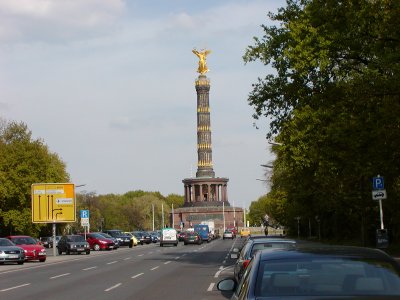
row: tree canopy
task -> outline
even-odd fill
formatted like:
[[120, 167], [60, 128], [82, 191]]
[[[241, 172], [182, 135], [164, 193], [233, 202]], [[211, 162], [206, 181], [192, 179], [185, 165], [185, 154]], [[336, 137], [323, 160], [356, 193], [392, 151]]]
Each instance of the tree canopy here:
[[335, 238], [359, 238], [365, 244], [373, 235], [373, 230], [380, 228], [378, 204], [371, 199], [372, 177], [379, 174], [385, 177], [388, 199], [384, 200], [385, 222], [394, 238], [400, 236], [400, 216], [395, 204], [398, 200], [400, 144], [400, 29], [397, 23], [400, 16], [400, 2], [395, 0], [348, 0], [342, 1], [288, 0], [286, 6], [268, 15], [275, 23], [271, 26], [263, 25], [264, 37], [254, 39], [254, 45], [248, 47], [244, 56], [245, 62], [259, 61], [274, 68], [274, 74], [268, 74], [253, 85], [248, 101], [255, 111], [254, 118], [258, 119], [264, 116], [272, 122], [266, 136], [284, 144], [273, 147], [276, 157], [272, 178], [271, 196], [277, 193], [284, 196], [284, 214], [275, 217], [294, 231], [296, 226], [295, 218], [301, 215], [303, 227], [322, 225], [322, 232], [325, 236]]

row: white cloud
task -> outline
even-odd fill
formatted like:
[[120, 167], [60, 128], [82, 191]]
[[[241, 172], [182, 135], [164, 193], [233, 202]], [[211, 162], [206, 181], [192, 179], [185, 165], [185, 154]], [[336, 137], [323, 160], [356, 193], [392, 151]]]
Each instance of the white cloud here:
[[64, 41], [67, 39], [96, 34], [96, 28], [104, 28], [113, 23], [124, 11], [124, 2], [121, 0], [78, 0], [70, 1], [48, 0], [20, 0], [18, 1], [4, 1], [0, 2], [0, 40], [11, 42], [16, 41], [21, 41], [25, 39], [37, 41]]

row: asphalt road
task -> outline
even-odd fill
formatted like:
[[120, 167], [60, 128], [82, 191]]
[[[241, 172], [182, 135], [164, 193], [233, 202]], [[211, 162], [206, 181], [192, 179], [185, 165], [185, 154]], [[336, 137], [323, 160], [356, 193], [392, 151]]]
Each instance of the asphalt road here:
[[75, 255], [49, 256], [46, 262], [28, 262], [23, 265], [0, 265], [0, 299], [128, 299], [226, 299], [216, 289], [216, 285], [221, 279], [232, 275], [232, 266], [234, 262], [230, 257], [231, 250], [241, 244], [241, 240], [220, 240], [200, 245], [189, 245], [185, 246], [181, 243], [176, 247], [161, 247], [157, 244], [138, 246], [130, 249], [124, 247], [117, 250], [101, 252], [93, 252], [89, 255]]

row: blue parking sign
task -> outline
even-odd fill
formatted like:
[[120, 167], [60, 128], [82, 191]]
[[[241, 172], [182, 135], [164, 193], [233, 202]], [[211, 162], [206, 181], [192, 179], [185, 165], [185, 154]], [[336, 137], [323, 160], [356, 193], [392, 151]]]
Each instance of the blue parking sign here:
[[89, 210], [80, 210], [80, 218], [89, 218]]
[[384, 188], [384, 178], [380, 176], [376, 177], [373, 177], [373, 190], [383, 190]]

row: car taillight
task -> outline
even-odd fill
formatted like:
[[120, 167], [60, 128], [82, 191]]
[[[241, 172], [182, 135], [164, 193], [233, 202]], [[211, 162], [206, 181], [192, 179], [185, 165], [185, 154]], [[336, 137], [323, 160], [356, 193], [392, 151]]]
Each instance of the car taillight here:
[[243, 263], [243, 269], [246, 269], [250, 261], [251, 260], [244, 260]]

